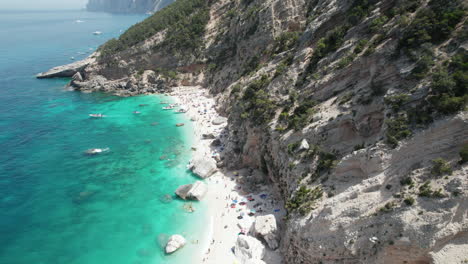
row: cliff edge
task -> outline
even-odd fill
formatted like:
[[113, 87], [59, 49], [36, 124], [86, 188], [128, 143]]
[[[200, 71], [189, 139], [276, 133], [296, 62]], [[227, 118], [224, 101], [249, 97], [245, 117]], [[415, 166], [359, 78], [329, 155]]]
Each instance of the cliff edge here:
[[99, 58], [80, 72], [82, 79], [71, 84], [77, 90], [110, 92], [126, 96], [144, 93], [169, 91], [176, 86], [200, 85], [208, 89], [218, 102], [218, 111], [228, 117], [226, 165], [232, 168], [252, 167], [263, 172], [265, 177], [251, 179], [251, 185], [268, 184], [282, 196], [287, 207], [286, 227], [280, 231], [281, 241], [280, 248], [286, 263], [461, 263], [467, 262], [468, 242], [468, 89], [466, 1], [416, 0], [234, 0], [179, 0], [101, 47]]

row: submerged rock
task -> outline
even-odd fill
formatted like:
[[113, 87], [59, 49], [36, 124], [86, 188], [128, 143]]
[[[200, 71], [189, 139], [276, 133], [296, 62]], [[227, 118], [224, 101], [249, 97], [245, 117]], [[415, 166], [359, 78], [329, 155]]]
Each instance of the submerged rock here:
[[172, 199], [171, 195], [167, 194], [163, 195], [160, 199], [160, 201], [164, 203], [168, 203], [172, 202], [173, 199]]
[[272, 250], [276, 250], [279, 246], [277, 230], [277, 226], [276, 219], [274, 215], [270, 214], [271, 215], [260, 216], [256, 217], [255, 222], [253, 226], [255, 234], [260, 237], [263, 238], [268, 245], [268, 247], [272, 249]]
[[192, 200], [201, 200], [205, 195], [207, 191], [207, 187], [204, 183], [200, 181], [196, 181], [195, 183], [180, 186], [175, 192], [179, 197], [185, 200], [187, 199]]
[[167, 254], [170, 254], [176, 251], [182, 247], [185, 246], [186, 242], [185, 238], [180, 235], [174, 235], [170, 237], [168, 242], [166, 245], [165, 250]]

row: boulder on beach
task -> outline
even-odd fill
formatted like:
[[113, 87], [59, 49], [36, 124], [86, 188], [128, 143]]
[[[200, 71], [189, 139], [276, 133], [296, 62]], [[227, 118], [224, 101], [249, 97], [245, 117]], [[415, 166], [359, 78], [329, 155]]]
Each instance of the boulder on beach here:
[[211, 133], [207, 134], [202, 134], [202, 138], [205, 139], [215, 139], [215, 135]]
[[255, 235], [264, 239], [270, 249], [275, 250], [279, 247], [277, 227], [276, 219], [274, 215], [273, 214], [269, 214], [269, 215], [262, 216], [258, 216], [256, 217], [255, 222], [253, 226], [254, 232]]
[[170, 254], [176, 251], [182, 247], [185, 246], [186, 242], [185, 238], [180, 235], [172, 235], [169, 239], [169, 240], [165, 248], [166, 253], [169, 254]]
[[202, 178], [207, 178], [213, 175], [217, 170], [217, 166], [216, 162], [213, 158], [207, 157], [195, 157], [190, 163], [189, 167], [192, 171], [193, 173]]
[[[256, 238], [244, 235], [239, 235], [236, 241], [235, 246], [235, 255], [238, 260], [242, 263], [252, 263], [251, 261], [256, 261], [262, 260], [265, 255], [265, 248], [261, 242]], [[257, 264], [258, 262], [252, 262]]]
[[211, 146], [216, 147], [218, 147], [222, 145], [222, 143], [220, 139], [215, 139], [211, 144]]
[[213, 125], [220, 125], [227, 122], [227, 118], [223, 117], [219, 117], [215, 118], [212, 122]]
[[200, 181], [196, 181], [195, 183], [191, 184], [183, 185], [177, 188], [175, 192], [179, 197], [185, 200], [189, 199], [190, 200], [201, 200], [206, 195], [207, 191], [207, 185]]

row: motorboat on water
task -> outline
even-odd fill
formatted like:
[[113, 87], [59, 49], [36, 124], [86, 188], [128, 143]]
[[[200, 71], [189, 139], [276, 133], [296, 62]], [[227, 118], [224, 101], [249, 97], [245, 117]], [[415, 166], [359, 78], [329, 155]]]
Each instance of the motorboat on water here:
[[95, 118], [102, 118], [106, 116], [100, 113], [97, 114], [89, 114], [90, 117]]
[[82, 23], [86, 21], [81, 20], [77, 20], [74, 22], [78, 23]]
[[104, 34], [100, 31], [97, 31], [93, 32], [93, 35], [99, 35]]
[[167, 102], [162, 102], [159, 104], [170, 104]]
[[85, 151], [86, 154], [91, 155], [95, 155], [107, 152], [111, 149], [107, 148], [102, 148], [104, 149], [96, 148], [91, 148], [93, 149], [89, 149]]
[[141, 112], [137, 111], [133, 111], [133, 114], [141, 114]]

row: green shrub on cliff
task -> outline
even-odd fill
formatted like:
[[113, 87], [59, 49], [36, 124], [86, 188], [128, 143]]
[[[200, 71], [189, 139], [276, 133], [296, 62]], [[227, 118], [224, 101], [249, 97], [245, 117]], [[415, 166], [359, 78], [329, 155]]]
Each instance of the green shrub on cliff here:
[[410, 97], [406, 94], [399, 94], [397, 95], [391, 96], [384, 98], [384, 102], [391, 107], [393, 111], [398, 112], [405, 103], [407, 103]]
[[466, 62], [468, 58], [468, 52], [461, 52], [455, 56], [454, 56], [450, 64], [447, 69], [441, 68], [433, 74], [431, 91], [428, 97], [428, 100], [434, 109], [443, 114], [452, 114], [465, 109], [468, 102], [468, 65]]
[[410, 25], [405, 31], [399, 43], [399, 47], [406, 50], [417, 49], [424, 43], [438, 43], [446, 39], [451, 33], [464, 16], [464, 12], [461, 7], [461, 0], [430, 0], [428, 5], [417, 13], [416, 17]]
[[462, 148], [459, 153], [461, 160], [459, 162], [460, 164], [464, 164], [464, 163], [468, 162], [468, 144], [465, 144]]
[[299, 33], [297, 32], [284, 32], [276, 38], [272, 49], [273, 54], [278, 54], [282, 52], [286, 51], [295, 47], [299, 39]]
[[311, 116], [316, 113], [316, 109], [314, 107], [316, 106], [317, 102], [313, 100], [306, 100], [300, 104], [294, 111], [292, 115], [288, 118], [288, 128], [291, 128], [297, 130], [301, 129], [307, 125], [310, 120]]
[[448, 162], [441, 158], [436, 158], [438, 159], [433, 160], [433, 166], [431, 172], [436, 175], [438, 176], [442, 176], [448, 174], [448, 175], [452, 174], [452, 169]]
[[328, 171], [332, 169], [336, 166], [336, 162], [337, 158], [335, 154], [323, 151], [320, 151], [319, 154], [319, 159], [317, 165], [316, 172], [319, 173]]
[[401, 116], [396, 118], [388, 120], [386, 123], [387, 125], [386, 142], [391, 146], [394, 148], [398, 146], [398, 142], [403, 139], [411, 135], [412, 133], [410, 129], [409, 128], [408, 121], [407, 117], [403, 116]]
[[245, 90], [244, 94], [242, 97], [242, 106], [244, 111], [242, 115], [245, 118], [249, 118], [254, 121], [260, 123], [258, 124], [263, 124], [270, 120], [273, 114], [273, 110], [277, 107], [273, 100], [271, 100], [269, 94], [265, 89], [271, 81], [265, 74], [261, 78], [254, 81], [249, 84]]
[[209, 19], [209, 14], [208, 1], [204, 0], [177, 0], [172, 4], [163, 9], [141, 22], [131, 27], [117, 39], [110, 40], [100, 47], [101, 57], [105, 57], [124, 50], [148, 39], [155, 34], [167, 29], [166, 39], [157, 47], [165, 46], [178, 51], [185, 49], [191, 50], [195, 49], [201, 44], [205, 26]]
[[335, 51], [343, 44], [345, 36], [349, 27], [347, 26], [340, 26], [328, 32], [325, 37], [320, 39], [317, 43], [312, 57], [306, 70], [306, 72], [311, 73], [315, 70], [318, 62], [330, 53]]
[[301, 215], [305, 215], [310, 212], [313, 208], [313, 206], [318, 199], [322, 198], [323, 194], [323, 190], [320, 186], [313, 188], [315, 189], [310, 189], [302, 185], [296, 192], [293, 197], [286, 204], [286, 208], [290, 211], [298, 211]]

